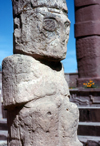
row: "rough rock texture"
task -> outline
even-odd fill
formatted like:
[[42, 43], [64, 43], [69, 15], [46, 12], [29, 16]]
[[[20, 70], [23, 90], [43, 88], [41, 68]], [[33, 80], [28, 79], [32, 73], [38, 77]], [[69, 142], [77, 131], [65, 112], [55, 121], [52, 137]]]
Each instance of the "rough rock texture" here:
[[[34, 102], [32, 102], [32, 101], [21, 108], [18, 109], [18, 108], [11, 112], [12, 111], [8, 112], [8, 125], [10, 126], [10, 130], [9, 135], [11, 136], [9, 140], [9, 144], [8, 146], [12, 144], [13, 145], [17, 146], [17, 145], [21, 146], [25, 145], [26, 146], [51, 146], [73, 146], [73, 145], [77, 146], [81, 146], [76, 136], [77, 119], [78, 113], [77, 107], [71, 103], [68, 102], [66, 98], [65, 99], [67, 102], [62, 106], [58, 108], [55, 103], [55, 102], [50, 101], [50, 99], [49, 98], [45, 99], [42, 98]], [[12, 114], [14, 119], [14, 121], [12, 118]], [[19, 114], [16, 114], [16, 110], [17, 110], [17, 113]], [[68, 121], [69, 118], [69, 123]], [[13, 125], [12, 122], [13, 121]]]
[[70, 103], [68, 98], [69, 94], [68, 87], [64, 77], [64, 73], [62, 67], [62, 65], [58, 63], [55, 68], [51, 68], [49, 65], [43, 64], [31, 57], [23, 55], [14, 55], [6, 58], [3, 62], [3, 82], [4, 104], [7, 109], [8, 107], [8, 117], [9, 137], [9, 142], [8, 146], [12, 145], [21, 146], [25, 145], [30, 146], [32, 145], [37, 146], [53, 146], [57, 145], [62, 146], [81, 146], [81, 145], [77, 138], [77, 132], [76, 134], [78, 123], [78, 110], [76, 104]]
[[75, 0], [75, 7], [78, 7], [76, 8], [81, 7], [92, 5], [99, 4], [100, 4], [100, 1], [98, 0], [87, 0], [89, 1], [83, 0], [85, 1], [79, 0]]
[[77, 39], [77, 59], [80, 61], [78, 62], [79, 76], [80, 78], [85, 77], [83, 78], [88, 77], [99, 77], [100, 73], [100, 62], [99, 64], [100, 56], [100, 52], [99, 48], [100, 44], [100, 37], [98, 36], [90, 36], [92, 37], [88, 37]]
[[43, 97], [50, 96], [54, 95], [55, 98], [57, 98], [62, 95], [64, 96], [68, 96], [69, 95], [68, 86], [64, 77], [64, 74], [61, 62], [50, 64], [50, 66], [42, 63], [29, 56], [16, 54], [17, 55], [13, 55], [4, 59], [3, 64], [3, 90], [4, 106], [9, 106], [28, 102], [29, 101], [38, 99]]
[[[9, 146], [15, 144], [20, 146], [24, 145], [31, 146], [31, 145], [38, 146], [54, 146], [56, 145], [63, 146], [67, 145], [72, 146], [81, 146], [81, 145], [77, 138], [77, 132], [76, 134], [78, 123], [78, 111], [77, 106], [69, 102], [69, 92], [66, 80], [65, 81], [64, 75], [63, 68], [61, 63], [49, 64], [46, 61], [46, 64], [41, 63], [33, 58], [29, 56], [23, 55], [14, 55], [6, 58], [3, 62], [3, 81], [4, 105], [8, 110], [8, 114], [9, 140]], [[16, 139], [17, 137], [17, 143]]]
[[39, 59], [56, 60], [61, 60], [65, 58], [66, 56], [66, 44], [68, 40], [69, 36], [69, 30], [70, 22], [67, 16], [66, 15], [68, 10], [65, 4], [65, 0], [60, 0], [57, 2], [56, 0], [52, 1], [52, 0], [47, 1], [47, 0], [43, 1], [39, 0], [38, 1], [32, 0], [31, 1], [27, 0], [22, 1], [22, 0], [17, 1], [15, 0], [11, 0], [13, 1], [14, 21], [14, 53], [31, 55], [32, 56]]
[[69, 91], [68, 86], [64, 77], [64, 73], [62, 64], [59, 61], [65, 57], [66, 51], [66, 41], [68, 41], [69, 27], [70, 22], [66, 16], [67, 10], [64, 0], [55, 1], [45, 0], [42, 1], [40, 0], [35, 1], [31, 0], [13, 0], [14, 16], [14, 52], [15, 54], [4, 59], [2, 64], [3, 86], [3, 90], [4, 106], [8, 112], [7, 116], [8, 128], [8, 146], [82, 146], [77, 137], [77, 133], [78, 121], [79, 115], [77, 106], [69, 101]]
[[100, 21], [99, 17], [100, 11], [100, 1], [98, 0], [92, 0], [84, 1], [80, 0], [75, 0], [75, 17], [76, 22], [75, 27], [76, 47], [77, 51], [78, 72], [79, 73], [78, 86], [83, 86], [83, 84], [92, 79], [95, 83], [96, 86], [100, 86], [100, 62], [99, 64], [100, 56], [99, 46], [100, 38]]

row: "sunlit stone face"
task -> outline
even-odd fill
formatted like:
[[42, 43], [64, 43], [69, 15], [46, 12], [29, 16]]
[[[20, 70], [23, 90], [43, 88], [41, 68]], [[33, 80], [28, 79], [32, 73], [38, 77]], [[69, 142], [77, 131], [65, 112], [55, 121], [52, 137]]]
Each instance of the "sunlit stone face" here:
[[24, 7], [20, 14], [14, 19], [15, 29], [14, 33], [15, 43], [14, 53], [16, 53], [20, 51], [20, 53], [27, 54], [28, 54], [36, 58], [41, 58], [51, 60], [56, 60], [58, 61], [64, 59], [66, 56], [66, 52], [67, 50], [66, 45], [69, 37], [70, 23], [70, 22], [67, 16], [67, 10], [65, 9], [61, 10], [63, 9], [52, 8], [44, 7], [31, 8], [30, 5], [26, 5], [28, 6], [24, 6]]

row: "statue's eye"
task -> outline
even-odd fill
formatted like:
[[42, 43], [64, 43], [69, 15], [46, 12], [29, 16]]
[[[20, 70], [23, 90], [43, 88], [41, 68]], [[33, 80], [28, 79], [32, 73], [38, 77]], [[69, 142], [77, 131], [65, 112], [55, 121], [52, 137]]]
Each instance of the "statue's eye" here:
[[45, 18], [43, 22], [43, 27], [45, 30], [53, 32], [56, 28], [57, 27], [57, 23], [55, 19], [51, 18]]

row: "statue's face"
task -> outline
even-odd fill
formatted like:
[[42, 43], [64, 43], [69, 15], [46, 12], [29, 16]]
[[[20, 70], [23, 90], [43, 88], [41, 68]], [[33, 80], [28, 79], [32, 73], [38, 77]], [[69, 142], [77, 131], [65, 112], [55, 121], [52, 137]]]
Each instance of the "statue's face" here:
[[[64, 10], [64, 11], [58, 9], [52, 8], [40, 7], [31, 10], [25, 11], [21, 14], [20, 21], [21, 22], [20, 27], [21, 34], [20, 37], [15, 39], [16, 43], [15, 49], [15, 53], [17, 49], [20, 50], [21, 50], [27, 54], [31, 54], [31, 55], [36, 57], [37, 58], [46, 58], [54, 60], [61, 60], [65, 58], [67, 49], [66, 46], [69, 37], [70, 23], [70, 22], [67, 16], [67, 11]], [[15, 35], [16, 33], [16, 28], [15, 30]]]

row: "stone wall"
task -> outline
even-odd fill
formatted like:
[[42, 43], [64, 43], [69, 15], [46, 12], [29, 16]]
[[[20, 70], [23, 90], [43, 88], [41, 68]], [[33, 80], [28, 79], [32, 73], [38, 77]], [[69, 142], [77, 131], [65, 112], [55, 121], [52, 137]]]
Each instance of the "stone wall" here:
[[68, 84], [70, 88], [77, 88], [77, 85], [78, 73], [65, 73], [65, 78], [68, 83]]

